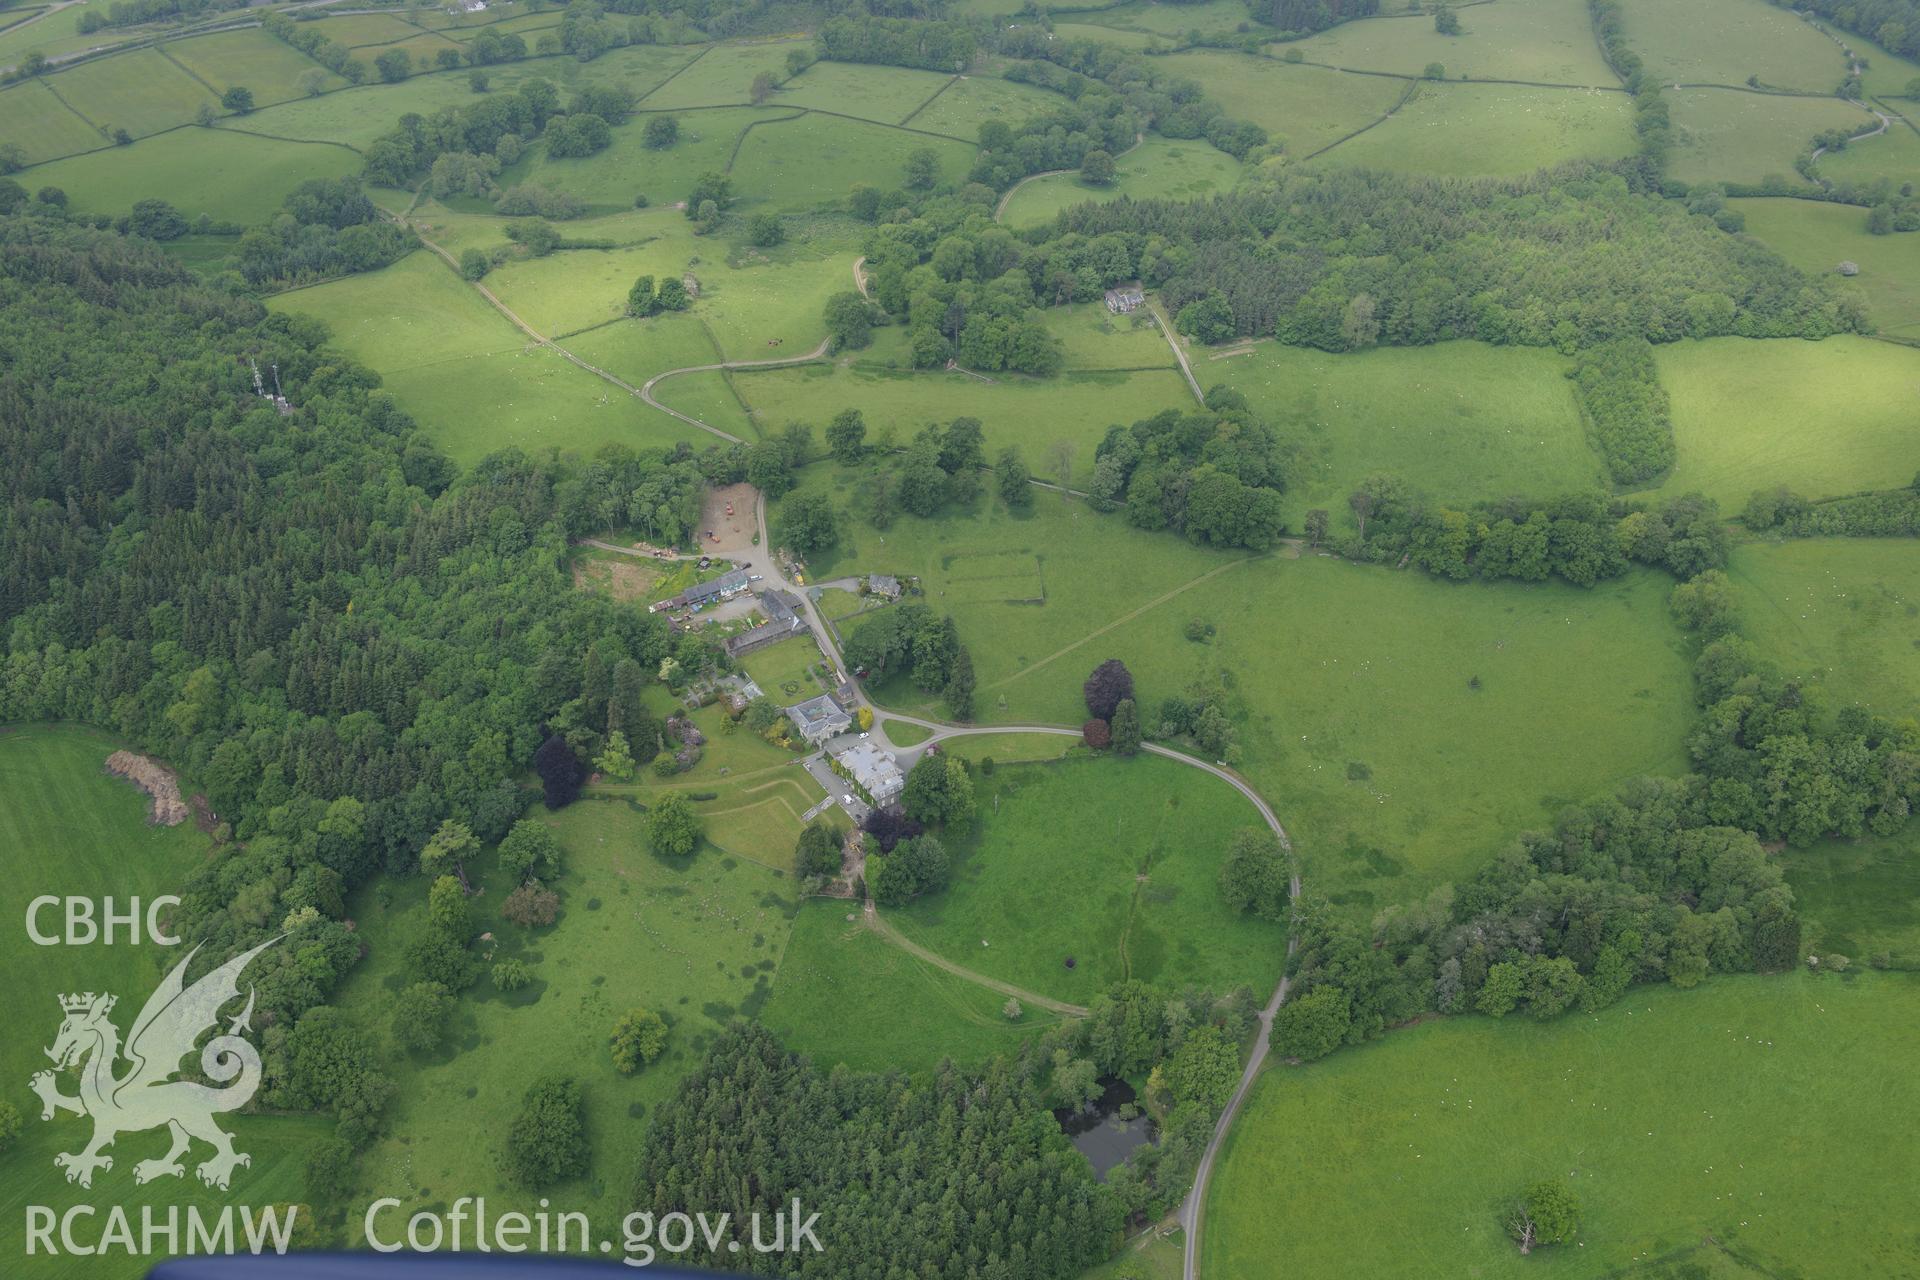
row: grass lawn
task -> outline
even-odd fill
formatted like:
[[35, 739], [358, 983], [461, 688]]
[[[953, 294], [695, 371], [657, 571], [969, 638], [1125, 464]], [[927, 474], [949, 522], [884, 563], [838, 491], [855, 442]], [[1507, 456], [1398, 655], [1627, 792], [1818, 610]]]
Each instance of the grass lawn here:
[[1670, 396], [1678, 460], [1663, 492], [1703, 491], [1736, 513], [1756, 488], [1784, 484], [1811, 499], [1906, 484], [1914, 474], [1913, 425], [1920, 402], [1920, 351], [1859, 337], [1841, 336], [1819, 342], [1726, 338], [1666, 345], [1655, 349], [1662, 381]]
[[1067, 105], [1065, 97], [1033, 86], [977, 74], [960, 77], [905, 122], [916, 128], [961, 138], [975, 138], [981, 125], [992, 120], [1000, 120], [1015, 126], [1031, 118]]
[[1067, 369], [1126, 369], [1171, 368], [1174, 364], [1173, 350], [1149, 314], [1143, 310], [1129, 315], [1111, 314], [1103, 301], [1046, 308], [1042, 314], [1050, 330], [1063, 341]]
[[1378, 119], [1403, 94], [1405, 83], [1393, 79], [1350, 74], [1226, 51], [1194, 51], [1156, 59], [1155, 65], [1199, 81], [1231, 116], [1258, 123], [1284, 144], [1288, 155], [1296, 159], [1310, 154]]
[[193, 120], [201, 104], [220, 107], [216, 95], [155, 49], [143, 49], [84, 63], [49, 78], [49, 86], [84, 118], [104, 129], [124, 128], [137, 139]]
[[[734, 382], [764, 431], [794, 419], [822, 426], [841, 410], [853, 406], [863, 411], [871, 444], [886, 430], [903, 445], [926, 423], [973, 415], [981, 420], [989, 459], [1005, 446], [1018, 445], [1033, 473], [1043, 479], [1058, 479], [1063, 471], [1052, 449], [1058, 441], [1073, 445], [1072, 465], [1063, 470], [1080, 482], [1092, 475], [1094, 449], [1110, 425], [1142, 419], [1167, 408], [1187, 408], [1194, 403], [1178, 374], [1172, 370], [1125, 373], [1068, 373], [1049, 380], [1007, 375], [991, 384], [958, 373], [896, 371], [855, 364], [850, 367], [836, 364], [734, 373]], [[662, 397], [679, 408], [679, 378], [667, 385], [676, 395]]]
[[1649, 72], [1662, 83], [1705, 83], [1738, 86], [1756, 76], [1763, 86], [1819, 93], [1830, 93], [1844, 75], [1847, 63], [1839, 45], [1789, 10], [1768, 5], [1764, 0], [1694, 0], [1678, 5], [1658, 0], [1623, 0], [1623, 18], [1633, 44]]
[[939, 159], [939, 182], [959, 182], [975, 157], [974, 143], [947, 140], [884, 125], [855, 121], [810, 111], [802, 116], [758, 126], [746, 134], [730, 169], [736, 192], [748, 209], [800, 210], [828, 206], [840, 208], [855, 185], [895, 186], [903, 180], [906, 161], [915, 150], [932, 150]]
[[[93, 1129], [88, 1120], [65, 1113], [45, 1123], [27, 1080], [50, 1063], [41, 1051], [53, 1043], [63, 1015], [57, 997], [68, 992], [109, 991], [120, 999], [112, 1019], [124, 1034], [164, 973], [184, 958], [186, 948], [139, 944], [44, 946], [32, 945], [24, 926], [29, 900], [42, 895], [113, 898], [118, 906], [177, 891], [209, 855], [208, 840], [190, 823], [158, 829], [146, 823], [147, 798], [130, 785], [103, 773], [104, 758], [122, 744], [102, 734], [70, 726], [11, 725], [0, 733], [0, 907], [6, 912], [5, 969], [16, 1003], [0, 1058], [9, 1084], [4, 1097], [21, 1111], [25, 1128], [0, 1163], [0, 1244], [10, 1260], [8, 1274], [31, 1280], [60, 1276], [138, 1278], [155, 1260], [112, 1250], [103, 1258], [24, 1257], [23, 1223], [28, 1205], [47, 1206], [58, 1214], [77, 1204], [121, 1205], [137, 1227], [143, 1207], [164, 1218], [168, 1206], [194, 1205], [215, 1215], [223, 1204], [269, 1205], [304, 1201], [303, 1163], [307, 1149], [332, 1131], [331, 1121], [313, 1115], [230, 1115], [220, 1121], [253, 1163], [236, 1172], [230, 1193], [205, 1188], [190, 1171], [209, 1151], [196, 1142], [185, 1178], [134, 1184], [133, 1164], [164, 1153], [167, 1137], [159, 1131], [125, 1132], [113, 1148], [114, 1167], [98, 1174], [91, 1190], [68, 1184], [53, 1163], [55, 1153], [79, 1150]], [[57, 909], [42, 913], [41, 929], [58, 933]], [[75, 1092], [70, 1078], [61, 1090]]]
[[1797, 185], [1802, 182], [1793, 166], [1795, 158], [1817, 134], [1834, 128], [1857, 132], [1874, 124], [1872, 117], [1836, 98], [1803, 98], [1710, 88], [1667, 91], [1675, 141], [1671, 167], [1673, 176], [1690, 183], [1721, 182], [1759, 182], [1776, 174]]
[[655, 390], [656, 397], [670, 407], [735, 436], [750, 441], [761, 437], [761, 425], [750, 418], [735, 394], [726, 375], [719, 372], [705, 372], [680, 376], [659, 384]]
[[20, 147], [25, 160], [33, 163], [107, 146], [107, 139], [57, 97], [42, 78], [34, 78], [0, 91], [0, 139]]
[[833, 588], [823, 591], [817, 600], [816, 605], [822, 617], [829, 621], [836, 621], [858, 615], [867, 607], [865, 599], [853, 591]]
[[[364, 1195], [402, 1198], [404, 1215], [467, 1194], [483, 1194], [501, 1209], [531, 1209], [538, 1195], [507, 1186], [496, 1171], [495, 1154], [502, 1132], [532, 1080], [557, 1071], [577, 1078], [584, 1088], [593, 1159], [589, 1175], [545, 1190], [556, 1208], [585, 1211], [595, 1220], [595, 1238], [610, 1233], [629, 1205], [629, 1178], [650, 1111], [668, 1099], [715, 1031], [739, 1013], [750, 1015], [766, 999], [797, 904], [784, 874], [704, 845], [685, 865], [669, 865], [646, 848], [642, 813], [624, 796], [589, 796], [557, 814], [534, 812], [553, 827], [565, 850], [562, 915], [553, 927], [529, 931], [494, 917], [505, 891], [486, 854], [469, 871], [486, 890], [473, 900], [476, 928], [494, 933], [496, 957], [519, 956], [533, 971], [535, 982], [519, 993], [500, 993], [485, 976], [461, 999], [448, 1049], [403, 1060], [389, 1132], [360, 1162]], [[353, 908], [372, 952], [339, 999], [371, 1028], [385, 1032], [394, 998], [407, 981], [398, 953], [424, 914], [425, 878], [359, 894]], [[606, 1039], [617, 1017], [635, 1005], [659, 1012], [673, 1026], [666, 1056], [632, 1077], [615, 1072]]]
[[928, 949], [981, 973], [1082, 1005], [1113, 983], [1132, 978], [1174, 987], [1195, 984], [1224, 992], [1244, 984], [1265, 995], [1278, 979], [1286, 946], [1282, 927], [1231, 912], [1220, 898], [1217, 874], [1234, 831], [1261, 825], [1256, 811], [1224, 783], [1198, 770], [1159, 757], [1081, 756], [1048, 763], [1006, 764], [976, 779], [977, 815], [970, 832], [942, 833], [953, 863], [953, 881], [945, 891], [885, 912], [901, 931]]
[[1920, 714], [1920, 551], [1911, 539], [1847, 539], [1833, 538], [1747, 544], [1736, 547], [1727, 572], [1740, 589], [1740, 613], [1744, 632], [1784, 671], [1826, 691], [1823, 701], [1833, 709], [1855, 704], [1898, 720]]
[[933, 731], [919, 725], [903, 721], [889, 721], [885, 723], [884, 736], [896, 747], [903, 748], [916, 745], [930, 737]]
[[787, 78], [786, 53], [804, 45], [800, 40], [771, 40], [762, 42], [712, 46], [646, 95], [641, 104], [648, 111], [708, 106], [748, 105], [751, 86], [758, 73], [767, 72], [778, 82]]
[[951, 974], [900, 949], [861, 922], [858, 902], [821, 898], [804, 904], [794, 921], [792, 934], [760, 1019], [792, 1050], [807, 1054], [823, 1067], [843, 1062], [856, 1070], [927, 1072], [947, 1057], [964, 1066], [1016, 1049], [1020, 1042], [1059, 1021], [1057, 1016], [1038, 1008], [1025, 1009], [1019, 1021], [1010, 1021], [1003, 1012], [1004, 996]]
[[[773, 105], [816, 109], [885, 124], [898, 124], [913, 114], [955, 79], [952, 75], [901, 67], [833, 62], [821, 60], [782, 85], [771, 101]], [[934, 132], [942, 132], [918, 121], [914, 127]], [[972, 130], [955, 136], [972, 141]]]
[[1116, 180], [1101, 187], [1083, 182], [1077, 172], [1040, 177], [1021, 185], [1004, 210], [1002, 220], [1015, 227], [1050, 222], [1060, 210], [1084, 203], [1112, 201], [1124, 195], [1136, 198], [1194, 199], [1231, 190], [1240, 179], [1241, 163], [1202, 140], [1173, 140], [1153, 136], [1116, 160]]
[[1606, 485], [1600, 464], [1589, 446], [1562, 357], [1549, 350], [1455, 342], [1425, 347], [1378, 348], [1363, 353], [1337, 355], [1261, 342], [1246, 356], [1194, 361], [1201, 385], [1227, 384], [1245, 394], [1254, 411], [1300, 450], [1284, 500], [1288, 521], [1297, 532], [1310, 509], [1328, 509], [1339, 527], [1353, 523], [1345, 498], [1370, 474], [1386, 472], [1402, 476], [1436, 501], [1463, 502], [1522, 494], [1541, 495]]
[[1429, 63], [1441, 62], [1450, 78], [1519, 80], [1577, 85], [1614, 87], [1619, 83], [1600, 55], [1584, 0], [1522, 0], [1518, 3], [1470, 5], [1456, 10], [1462, 29], [1458, 37], [1437, 34], [1432, 17], [1422, 11], [1386, 20], [1348, 22], [1299, 42], [1268, 47], [1276, 55], [1297, 47], [1307, 61], [1340, 67], [1419, 76]]
[[774, 643], [740, 658], [739, 664], [770, 698], [784, 706], [810, 698], [824, 690], [812, 674], [813, 669], [825, 662], [819, 647], [811, 637], [800, 636]]
[[75, 210], [123, 215], [140, 199], [165, 198], [190, 219], [202, 214], [247, 225], [265, 222], [278, 212], [288, 194], [304, 180], [358, 174], [362, 159], [346, 147], [274, 140], [222, 127], [181, 129], [119, 147], [67, 158], [33, 170], [35, 185], [49, 184], [65, 189]]
[[[1909, 1270], [1917, 1242], [1903, 1215], [1916, 1119], [1910, 1065], [1920, 1046], [1920, 979], [1875, 973], [1844, 977], [1715, 976], [1703, 989], [1640, 988], [1600, 1015], [1573, 1015], [1546, 1024], [1472, 1017], [1433, 1021], [1303, 1068], [1272, 1067], [1262, 1076], [1227, 1141], [1208, 1195], [1202, 1273], [1212, 1278], [1263, 1274], [1403, 1276], [1616, 1276], [1652, 1261], [1743, 1259], [1753, 1277], [1795, 1275], [1896, 1276]], [[1564, 1179], [1583, 1207], [1579, 1240], [1521, 1257], [1499, 1225], [1503, 1204], [1529, 1182]], [[1856, 1230], [1863, 1217], [1900, 1223], [1883, 1231]], [[1734, 1269], [1660, 1274], [1732, 1275]]]
[[1883, 333], [1920, 337], [1920, 236], [1900, 234], [1877, 237], [1866, 232], [1867, 212], [1858, 207], [1782, 197], [1743, 199], [1731, 202], [1747, 219], [1746, 231], [1806, 273], [1832, 274], [1841, 260], [1855, 261], [1861, 272], [1843, 283], [1865, 295], [1872, 317]]
[[1622, 93], [1582, 89], [1547, 89], [1501, 84], [1447, 82], [1421, 84], [1414, 97], [1389, 119], [1326, 153], [1315, 162], [1374, 167], [1418, 174], [1466, 177], [1519, 175], [1574, 159], [1614, 160], [1633, 151], [1630, 99]]
[[347, 80], [329, 71], [309, 57], [256, 27], [167, 42], [163, 47], [165, 53], [221, 92], [232, 86], [244, 86], [252, 90], [256, 105], [262, 107], [306, 95], [297, 82], [307, 71], [320, 71], [325, 89], [334, 90], [347, 85]]

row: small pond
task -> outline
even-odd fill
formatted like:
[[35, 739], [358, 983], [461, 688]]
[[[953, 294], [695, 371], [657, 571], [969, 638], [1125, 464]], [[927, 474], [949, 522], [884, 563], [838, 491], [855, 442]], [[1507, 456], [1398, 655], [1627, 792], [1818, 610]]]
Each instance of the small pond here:
[[1140, 1113], [1130, 1120], [1122, 1119], [1119, 1114], [1122, 1107], [1136, 1102], [1136, 1091], [1124, 1079], [1108, 1078], [1101, 1081], [1103, 1092], [1092, 1104], [1077, 1111], [1062, 1109], [1053, 1111], [1054, 1118], [1079, 1151], [1088, 1158], [1097, 1176], [1103, 1180], [1111, 1170], [1121, 1164], [1139, 1147], [1153, 1142], [1157, 1136], [1155, 1124], [1149, 1116]]

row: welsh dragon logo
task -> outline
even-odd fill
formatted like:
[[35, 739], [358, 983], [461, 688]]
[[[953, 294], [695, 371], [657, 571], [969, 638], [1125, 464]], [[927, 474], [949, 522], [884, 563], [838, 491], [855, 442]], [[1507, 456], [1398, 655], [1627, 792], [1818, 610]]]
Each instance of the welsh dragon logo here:
[[[188, 987], [183, 978], [197, 947], [166, 976], [135, 1019], [123, 1049], [118, 1030], [109, 1019], [117, 997], [89, 992], [59, 997], [65, 1016], [54, 1044], [45, 1051], [60, 1071], [78, 1067], [79, 1093], [70, 1097], [59, 1092], [54, 1069], [36, 1072], [29, 1084], [43, 1101], [43, 1121], [62, 1110], [94, 1119], [93, 1139], [80, 1151], [54, 1156], [69, 1181], [90, 1188], [96, 1169], [112, 1170], [113, 1158], [102, 1153], [120, 1134], [167, 1126], [173, 1144], [162, 1158], [138, 1161], [133, 1170], [136, 1183], [185, 1174], [181, 1160], [195, 1138], [214, 1147], [214, 1154], [195, 1170], [202, 1183], [225, 1190], [236, 1166], [251, 1164], [249, 1155], [234, 1150], [231, 1136], [214, 1123], [215, 1115], [245, 1106], [261, 1082], [261, 1060], [255, 1047], [239, 1033], [248, 1028], [255, 1001], [250, 987], [245, 1008], [200, 1050], [201, 1071], [223, 1088], [173, 1078], [203, 1032], [217, 1025], [221, 1008], [239, 996], [238, 977], [251, 960], [278, 938], [233, 958]], [[123, 1056], [130, 1065], [123, 1075], [114, 1071]]]

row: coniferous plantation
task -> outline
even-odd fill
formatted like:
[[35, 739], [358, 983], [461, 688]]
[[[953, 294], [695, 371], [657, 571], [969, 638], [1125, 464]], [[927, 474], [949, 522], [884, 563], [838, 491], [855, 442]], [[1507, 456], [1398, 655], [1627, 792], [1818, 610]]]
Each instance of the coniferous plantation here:
[[[774, 1276], [936, 1280], [1237, 1280], [1308, 1276], [1751, 1280], [1920, 1274], [1908, 1213], [1920, 957], [1920, 289], [1920, 11], [1912, 0], [1159, 0], [1053, 7], [1016, 0], [490, 0], [485, 4], [0, 4], [0, 920], [14, 1019], [0, 1055], [0, 1177], [0, 1275], [135, 1280], [186, 1238], [124, 1242], [86, 1212], [285, 1214], [284, 1251], [515, 1253], [500, 1228], [524, 1216], [552, 1254]], [[147, 1128], [118, 1081], [155, 1077], [170, 1108]], [[233, 986], [168, 995], [251, 954]]]

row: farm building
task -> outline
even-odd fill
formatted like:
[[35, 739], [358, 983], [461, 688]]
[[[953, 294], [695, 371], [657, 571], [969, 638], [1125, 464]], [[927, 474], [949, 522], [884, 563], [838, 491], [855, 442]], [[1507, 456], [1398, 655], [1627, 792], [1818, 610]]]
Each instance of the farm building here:
[[1129, 285], [1105, 291], [1105, 302], [1111, 314], [1129, 314], [1143, 306], [1145, 302], [1144, 291], [1138, 285]]
[[884, 806], [896, 799], [904, 788], [905, 776], [899, 768], [892, 753], [876, 748], [870, 741], [862, 741], [836, 755], [836, 759], [871, 797], [876, 804]]
[[736, 569], [710, 581], [696, 585], [667, 600], [657, 602], [649, 606], [649, 612], [669, 611], [686, 607], [702, 607], [715, 601], [730, 598], [745, 590], [750, 583], [746, 571]]
[[817, 745], [847, 730], [852, 722], [851, 716], [829, 695], [823, 694], [785, 709], [787, 714], [804, 739], [810, 743]]
[[736, 658], [781, 640], [810, 630], [798, 613], [799, 600], [786, 592], [771, 590], [760, 592], [758, 600], [767, 620], [764, 624], [725, 640], [725, 647], [729, 655]]

